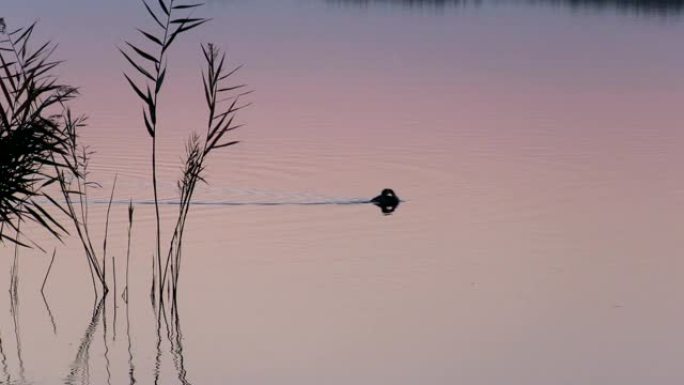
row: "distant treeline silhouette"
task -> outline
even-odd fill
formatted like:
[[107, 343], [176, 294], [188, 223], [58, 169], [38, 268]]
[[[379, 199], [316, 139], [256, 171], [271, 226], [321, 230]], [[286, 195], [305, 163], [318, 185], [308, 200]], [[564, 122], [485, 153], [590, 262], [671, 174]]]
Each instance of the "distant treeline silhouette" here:
[[671, 15], [680, 14], [684, 8], [684, 0], [325, 0], [330, 3], [334, 3], [367, 6], [374, 4], [384, 4], [411, 7], [438, 8], [455, 7], [478, 6], [488, 4], [514, 3], [527, 4], [537, 4], [541, 5], [546, 4], [565, 6], [572, 8], [581, 8], [612, 9], [624, 12], [640, 14], [648, 14]]

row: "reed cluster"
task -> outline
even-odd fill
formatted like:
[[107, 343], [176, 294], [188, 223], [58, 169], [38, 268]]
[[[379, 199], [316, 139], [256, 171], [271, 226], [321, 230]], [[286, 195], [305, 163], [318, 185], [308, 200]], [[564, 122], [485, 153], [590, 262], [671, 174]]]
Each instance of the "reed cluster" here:
[[[100, 186], [88, 180], [88, 163], [93, 152], [79, 142], [78, 130], [85, 125], [85, 117], [73, 115], [67, 103], [79, 94], [76, 88], [59, 83], [54, 71], [60, 62], [50, 59], [56, 46], [49, 41], [39, 44], [36, 50], [30, 45], [36, 24], [8, 32], [4, 19], [0, 20], [0, 140], [0, 241], [7, 240], [19, 246], [40, 246], [27, 237], [21, 237], [20, 222], [29, 220], [36, 222], [58, 238], [69, 232], [56, 216], [61, 213], [72, 223], [82, 243], [89, 266], [96, 296], [99, 288], [104, 295], [107, 291], [104, 262], [106, 253], [106, 230], [101, 260], [93, 246], [88, 223], [88, 188]], [[11, 288], [16, 291], [18, 275], [17, 264], [17, 250], [11, 273]]]
[[70, 135], [63, 118], [67, 110], [66, 103], [78, 94], [76, 88], [59, 83], [53, 71], [60, 63], [51, 59], [55, 46], [49, 41], [34, 49], [29, 45], [35, 24], [8, 32], [4, 20], [0, 19], [0, 242], [8, 241], [25, 246], [35, 245], [29, 238], [19, 241], [19, 221], [34, 221], [58, 238], [68, 232], [47, 206], [52, 205], [61, 208], [49, 186], [58, 181], [57, 173], [72, 174], [77, 171], [70, 165], [60, 160], [68, 154]]
[[[69, 232], [55, 215], [64, 214], [78, 236], [88, 264], [96, 297], [107, 295], [107, 238], [116, 177], [110, 194], [101, 249], [96, 247], [91, 235], [88, 198], [90, 189], [102, 187], [89, 179], [89, 162], [93, 152], [80, 141], [78, 133], [86, 123], [85, 116], [74, 116], [67, 102], [79, 94], [76, 88], [58, 83], [53, 71], [59, 62], [50, 60], [55, 45], [47, 41], [32, 51], [29, 43], [36, 24], [7, 33], [4, 20], [0, 19], [0, 242], [7, 240], [18, 246], [32, 246], [20, 236], [20, 222], [28, 220], [36, 222], [58, 238]], [[168, 247], [163, 254], [157, 175], [157, 137], [162, 130], [158, 117], [159, 97], [166, 83], [170, 49], [180, 36], [206, 23], [209, 19], [191, 16], [203, 3], [188, 3], [181, 0], [142, 1], [143, 7], [152, 20], [151, 28], [139, 29], [141, 43], [125, 42], [120, 52], [133, 69], [123, 76], [142, 103], [142, 124], [151, 139], [152, 180], [155, 212], [155, 248], [153, 258], [152, 294], [161, 300], [166, 292], [176, 298], [180, 275], [183, 235], [196, 186], [205, 181], [206, 162], [211, 153], [239, 142], [227, 139], [228, 133], [240, 127], [235, 123], [237, 111], [247, 106], [239, 103], [245, 86], [227, 84], [240, 67], [228, 69], [225, 55], [213, 43], [201, 44], [205, 67], [201, 72], [207, 112], [206, 122], [198, 122], [198, 127], [207, 127], [189, 135], [181, 174], [177, 183], [180, 197], [179, 208]], [[129, 206], [128, 243], [124, 297], [127, 303], [129, 294], [128, 280], [133, 207], [132, 202]], [[13, 281], [17, 270], [13, 267]]]
[[125, 73], [126, 79], [143, 104], [143, 123], [151, 139], [152, 178], [156, 225], [156, 248], [153, 260], [154, 271], [151, 295], [161, 298], [167, 288], [175, 298], [177, 292], [181, 262], [183, 236], [193, 194], [198, 183], [205, 181], [203, 175], [207, 157], [211, 152], [239, 143], [225, 138], [227, 133], [240, 127], [234, 123], [237, 111], [246, 106], [238, 104], [245, 85], [227, 85], [227, 80], [240, 68], [226, 69], [226, 58], [213, 43], [201, 45], [206, 67], [202, 74], [203, 85], [208, 114], [205, 133], [201, 135], [192, 132], [187, 143], [185, 162], [178, 183], [180, 198], [179, 210], [166, 258], [162, 258], [161, 237], [161, 220], [159, 212], [158, 182], [156, 162], [158, 134], [160, 130], [157, 117], [158, 99], [166, 80], [169, 49], [178, 36], [207, 22], [207, 18], [191, 17], [196, 8], [201, 7], [203, 3], [190, 4], [172, 0], [159, 0], [155, 6], [143, 0], [144, 7], [154, 22], [154, 28], [150, 30], [138, 29], [143, 39], [154, 48], [145, 50], [141, 45], [128, 42], [121, 53], [134, 69], [135, 79]]

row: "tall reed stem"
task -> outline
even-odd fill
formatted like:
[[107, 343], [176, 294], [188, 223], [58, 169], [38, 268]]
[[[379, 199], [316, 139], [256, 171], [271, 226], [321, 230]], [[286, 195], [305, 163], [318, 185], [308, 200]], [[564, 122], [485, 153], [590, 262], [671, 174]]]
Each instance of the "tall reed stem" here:
[[[147, 51], [132, 43], [126, 42], [129, 52], [119, 49], [125, 58], [142, 77], [142, 81], [135, 82], [128, 75], [124, 74], [129, 84], [140, 99], [144, 102], [143, 115], [145, 126], [152, 139], [152, 177], [155, 212], [156, 232], [155, 259], [156, 270], [153, 270], [153, 291], [157, 280], [157, 289], [161, 299], [165, 283], [161, 276], [163, 267], [161, 251], [161, 222], [159, 206], [157, 163], [157, 115], [158, 99], [166, 74], [167, 67], [166, 60], [168, 49], [177, 36], [186, 31], [193, 29], [206, 22], [207, 19], [189, 17], [189, 15], [178, 17], [176, 13], [188, 11], [204, 4], [202, 3], [185, 4], [180, 1], [177, 5], [174, 0], [158, 0], [156, 12], [146, 0], [142, 3], [159, 28], [158, 34], [144, 31], [140, 29], [138, 31], [157, 48], [156, 52]], [[152, 64], [153, 70], [148, 69]]]

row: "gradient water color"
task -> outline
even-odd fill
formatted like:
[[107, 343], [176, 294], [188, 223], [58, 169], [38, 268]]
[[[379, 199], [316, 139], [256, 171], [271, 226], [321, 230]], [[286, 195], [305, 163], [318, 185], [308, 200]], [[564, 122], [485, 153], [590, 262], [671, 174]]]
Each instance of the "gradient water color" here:
[[[186, 236], [179, 308], [183, 351], [165, 333], [158, 348], [156, 322], [148, 299], [154, 222], [151, 206], [136, 207], [129, 310], [110, 301], [91, 330], [92, 302], [87, 266], [75, 239], [54, 245], [44, 233], [34, 235], [57, 254], [48, 294], [49, 314], [38, 291], [50, 256], [36, 251], [21, 251], [21, 296], [17, 320], [10, 317], [8, 297], [0, 295], [1, 383], [24, 384], [84, 383], [139, 384], [161, 383], [227, 384], [571, 384], [670, 385], [684, 381], [684, 293], [683, 289], [684, 179], [683, 173], [684, 25], [677, 2], [657, 8], [615, 7], [613, 2], [424, 2], [281, 0], [211, 1], [202, 12], [214, 20], [178, 44], [172, 53], [168, 87], [161, 100], [160, 162], [162, 197], [173, 198], [184, 143], [191, 129], [202, 130], [205, 117], [200, 84], [201, 42], [212, 41], [228, 50], [232, 64], [245, 64], [237, 79], [250, 85], [252, 106], [240, 116], [246, 126], [234, 134], [243, 143], [213, 157], [198, 199], [210, 202], [338, 202], [371, 197], [390, 186], [406, 201], [389, 217], [370, 205], [195, 206], [191, 213]], [[106, 197], [115, 173], [118, 177], [117, 199], [151, 200], [149, 139], [142, 125], [139, 104], [121, 76], [126, 64], [115, 48], [135, 36], [134, 27], [149, 24], [139, 2], [6, 0], [0, 11], [10, 27], [39, 19], [38, 36], [58, 41], [63, 79], [81, 87], [82, 95], [74, 107], [91, 117], [82, 137], [95, 151], [92, 176], [105, 186], [95, 197]], [[126, 240], [126, 208], [114, 206], [109, 247], [121, 279]], [[174, 206], [163, 206], [164, 235], [170, 237]], [[91, 215], [99, 237], [105, 206], [94, 204]], [[0, 271], [7, 272], [14, 249], [3, 247]], [[86, 366], [77, 352], [88, 345]]]

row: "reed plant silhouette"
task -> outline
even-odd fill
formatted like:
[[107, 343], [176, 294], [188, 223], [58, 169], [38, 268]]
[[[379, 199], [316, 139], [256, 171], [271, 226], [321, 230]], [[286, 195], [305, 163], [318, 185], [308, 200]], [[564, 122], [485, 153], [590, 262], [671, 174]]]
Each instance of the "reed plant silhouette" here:
[[[179, 212], [165, 260], [162, 260], [161, 245], [161, 220], [159, 212], [158, 182], [156, 162], [157, 156], [157, 139], [160, 129], [157, 118], [158, 100], [166, 80], [169, 49], [179, 36], [207, 22], [207, 18], [191, 17], [196, 8], [201, 7], [203, 3], [189, 3], [171, 0], [159, 0], [155, 6], [144, 0], [143, 6], [154, 21], [154, 30], [138, 29], [143, 39], [151, 49], [144, 49], [142, 45], [129, 42], [120, 51], [136, 73], [135, 79], [127, 74], [123, 74], [130, 86], [143, 103], [143, 123], [151, 139], [152, 178], [156, 225], [156, 248], [153, 263], [152, 293], [154, 299], [155, 292], [161, 297], [170, 278], [174, 295], [178, 286], [183, 234], [193, 194], [197, 183], [204, 180], [205, 160], [212, 151], [233, 145], [238, 142], [226, 140], [225, 135], [240, 126], [234, 125], [236, 112], [245, 106], [237, 105], [243, 85], [228, 86], [223, 83], [240, 68], [238, 67], [228, 71], [225, 66], [225, 56], [212, 44], [201, 45], [207, 67], [202, 75], [205, 97], [209, 112], [207, 127], [205, 135], [191, 134], [186, 147], [186, 155], [181, 177], [178, 183], [180, 198]], [[225, 100], [224, 96], [231, 93], [239, 93]]]
[[[155, 6], [144, 0], [142, 2], [147, 12], [154, 21], [155, 27], [151, 32], [141, 29], [137, 29], [147, 42], [152, 44], [153, 49], [144, 49], [140, 44], [126, 43], [126, 48], [119, 50], [138, 75], [135, 81], [127, 74], [123, 74], [136, 94], [143, 102], [143, 119], [145, 127], [151, 139], [152, 180], [154, 199], [156, 226], [156, 248], [155, 253], [157, 272], [153, 277], [153, 287], [156, 281], [160, 282], [162, 274], [161, 249], [161, 226], [160, 222], [157, 171], [156, 165], [158, 124], [157, 115], [159, 95], [163, 87], [167, 72], [167, 60], [169, 49], [178, 36], [205, 23], [208, 19], [191, 17], [187, 14], [204, 4], [200, 3], [190, 4], [172, 0], [159, 0]], [[158, 291], [163, 290], [161, 283]]]
[[[238, 104], [241, 96], [247, 93], [242, 91], [246, 85], [242, 84], [234, 85], [226, 84], [228, 79], [241, 67], [226, 70], [225, 64], [226, 57], [212, 42], [202, 46], [206, 67], [202, 75], [205, 97], [208, 109], [208, 115], [206, 131], [204, 137], [192, 132], [186, 146], [186, 157], [182, 175], [178, 183], [178, 187], [180, 194], [180, 203], [178, 216], [168, 253], [161, 286], [165, 284], [169, 271], [171, 275], [172, 292], [175, 298], [177, 292], [181, 262], [183, 234], [193, 195], [198, 182], [206, 182], [204, 175], [207, 157], [213, 151], [235, 145], [238, 141], [225, 139], [226, 134], [240, 127], [235, 121], [236, 113], [247, 106]], [[232, 92], [233, 96], [223, 96]]]
[[71, 221], [81, 242], [89, 268], [94, 291], [97, 299], [99, 288], [103, 296], [109, 291], [106, 281], [106, 260], [109, 219], [116, 181], [115, 177], [110, 196], [106, 214], [101, 258], [94, 247], [92, 238], [90, 234], [88, 193], [89, 189], [102, 187], [97, 183], [89, 180], [89, 166], [90, 158], [94, 153], [85, 145], [81, 144], [78, 138], [78, 130], [86, 124], [83, 116], [73, 117], [68, 108], [63, 115], [63, 122], [68, 138], [66, 146], [66, 152], [61, 154], [61, 162], [67, 165], [69, 172], [55, 168], [57, 179], [64, 203], [58, 206]]
[[[18, 277], [18, 246], [40, 246], [22, 234], [21, 223], [27, 221], [36, 222], [59, 239], [68, 232], [55, 216], [61, 212], [72, 220], [84, 247], [91, 271], [94, 289], [97, 297], [96, 275], [104, 294], [107, 290], [104, 273], [94, 251], [88, 230], [87, 197], [87, 188], [93, 184], [87, 181], [87, 164], [91, 152], [79, 145], [77, 130], [84, 125], [84, 117], [73, 117], [67, 103], [79, 94], [76, 88], [59, 83], [53, 72], [60, 62], [50, 59], [56, 46], [49, 41], [39, 44], [37, 49], [33, 49], [31, 44], [35, 23], [8, 33], [4, 19], [0, 19], [0, 241], [10, 241], [15, 244], [15, 255], [11, 270], [10, 292], [13, 298], [17, 297]], [[40, 291], [44, 299], [44, 288], [49, 268]], [[57, 196], [60, 192], [64, 201], [59, 204]]]
[[[79, 140], [80, 129], [86, 125], [86, 117], [73, 115], [67, 103], [79, 94], [76, 88], [59, 83], [53, 71], [60, 63], [51, 59], [55, 46], [49, 40], [33, 50], [29, 43], [36, 24], [7, 33], [4, 19], [0, 19], [0, 241], [10, 241], [18, 246], [38, 245], [21, 236], [21, 221], [34, 221], [59, 239], [68, 232], [56, 215], [64, 214], [73, 226], [85, 253], [96, 297], [108, 292], [106, 270], [109, 219], [116, 181], [115, 177], [106, 213], [104, 237], [101, 252], [96, 250], [90, 231], [88, 194], [90, 189], [102, 187], [89, 179], [89, 163], [93, 152]], [[203, 3], [188, 3], [181, 0], [143, 0], [142, 4], [153, 21], [151, 29], [138, 29], [143, 43], [126, 42], [119, 50], [133, 70], [123, 76], [142, 103], [142, 121], [151, 141], [152, 180], [155, 212], [156, 238], [153, 260], [152, 293], [161, 297], [168, 287], [175, 297], [178, 286], [185, 226], [197, 184], [206, 181], [204, 174], [209, 153], [239, 143], [228, 139], [228, 133], [240, 127], [235, 123], [237, 111], [247, 106], [239, 104], [245, 86], [226, 84], [240, 67], [227, 69], [225, 54], [212, 43], [200, 45], [205, 63], [202, 78], [208, 117], [202, 134], [192, 132], [188, 140], [182, 173], [178, 181], [180, 204], [168, 250], [162, 259], [161, 232], [157, 167], [157, 137], [161, 131], [157, 114], [160, 94], [166, 81], [170, 48], [179, 36], [204, 24], [209, 19], [191, 16]], [[127, 252], [125, 301], [128, 300], [128, 267], [130, 256]], [[129, 205], [129, 253], [133, 208]]]
[[59, 180], [56, 172], [71, 174], [76, 172], [71, 165], [60, 161], [68, 152], [69, 134], [62, 118], [66, 108], [66, 103], [78, 94], [76, 88], [59, 83], [53, 72], [60, 62], [51, 59], [55, 46], [50, 41], [44, 42], [35, 49], [29, 44], [35, 28], [35, 23], [27, 27], [8, 31], [4, 20], [0, 20], [0, 242], [9, 241], [24, 246], [37, 245], [25, 236], [26, 241], [19, 241], [19, 221], [34, 221], [58, 238], [68, 232], [48, 206], [54, 206], [64, 211], [53, 195], [55, 190], [48, 188]]
[[[104, 264], [106, 253], [107, 232], [109, 213], [108, 207], [102, 259], [100, 263], [91, 239], [88, 220], [88, 189], [100, 186], [88, 180], [88, 164], [93, 152], [80, 143], [78, 132], [85, 125], [86, 117], [73, 115], [67, 103], [78, 95], [77, 88], [59, 83], [54, 71], [61, 62], [50, 59], [56, 47], [49, 41], [39, 44], [37, 49], [33, 49], [31, 44], [35, 23], [8, 33], [4, 19], [0, 20], [0, 241], [7, 240], [22, 246], [40, 246], [25, 236], [20, 238], [20, 222], [29, 220], [37, 223], [59, 239], [69, 232], [56, 217], [60, 213], [65, 215], [73, 224], [83, 246], [89, 266], [95, 292], [97, 297], [96, 279], [103, 294], [107, 292]], [[16, 278], [16, 269], [12, 269], [12, 276]]]

